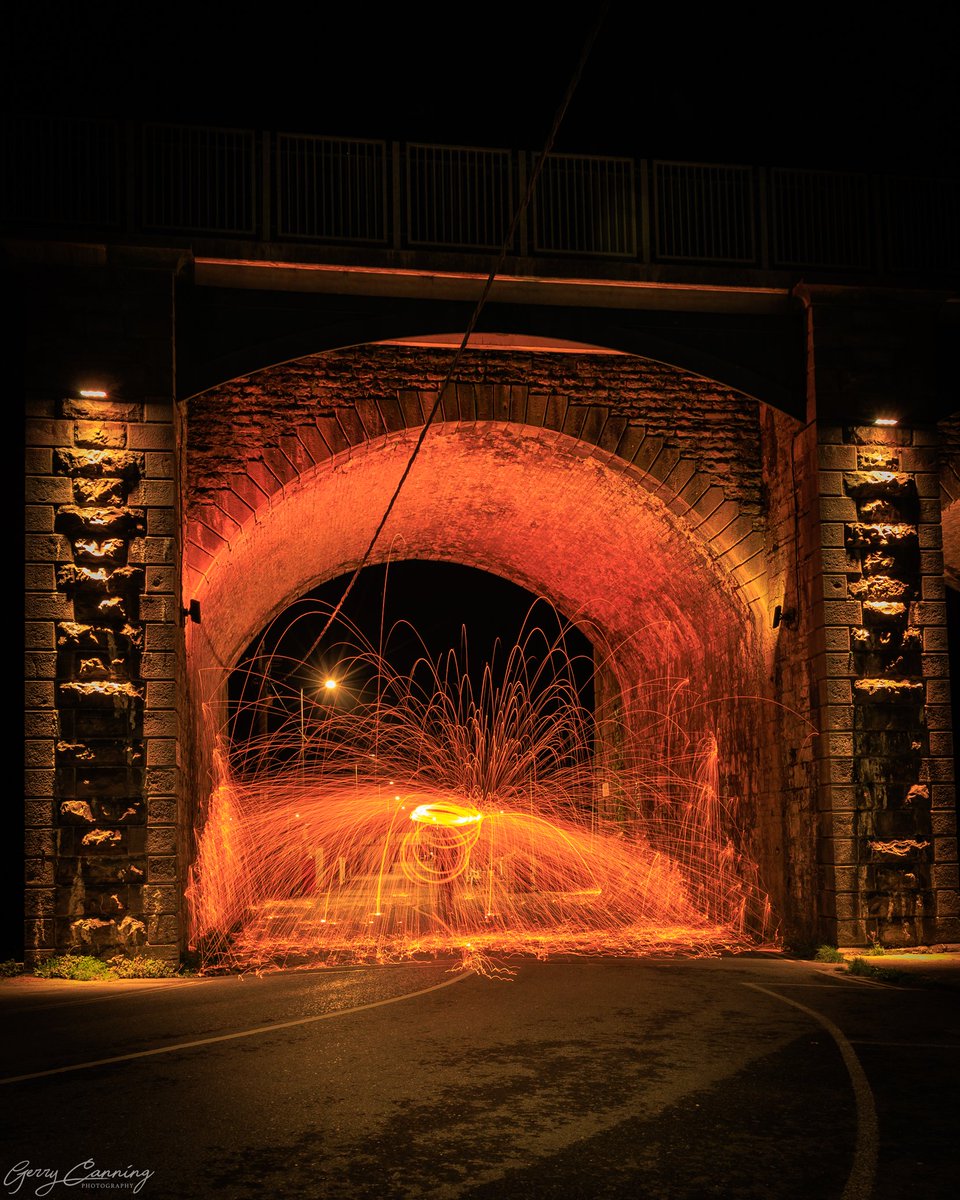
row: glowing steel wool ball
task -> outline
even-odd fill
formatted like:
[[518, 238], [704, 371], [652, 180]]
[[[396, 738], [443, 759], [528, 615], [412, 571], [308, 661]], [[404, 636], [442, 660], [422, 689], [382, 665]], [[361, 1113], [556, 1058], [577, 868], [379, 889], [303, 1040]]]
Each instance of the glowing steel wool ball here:
[[467, 867], [472, 849], [479, 838], [483, 814], [473, 806], [460, 804], [450, 801], [437, 801], [419, 805], [409, 814], [416, 827], [404, 837], [401, 844], [400, 862], [403, 872], [412, 882], [429, 883], [448, 883], [460, 876]]
[[483, 819], [483, 815], [473, 805], [463, 805], [448, 801], [419, 804], [410, 814], [410, 820], [423, 824], [450, 827], [458, 827], [473, 824], [479, 824]]

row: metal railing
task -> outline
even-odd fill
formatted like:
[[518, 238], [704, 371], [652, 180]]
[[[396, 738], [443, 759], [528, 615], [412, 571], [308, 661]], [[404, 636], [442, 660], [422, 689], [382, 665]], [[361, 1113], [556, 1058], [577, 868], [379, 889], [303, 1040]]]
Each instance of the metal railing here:
[[495, 250], [500, 248], [509, 228], [515, 202], [510, 151], [409, 143], [406, 147], [406, 240], [410, 246], [436, 246]]
[[653, 181], [655, 224], [655, 256], [663, 261], [710, 261], [753, 264], [757, 261], [754, 175], [751, 168], [742, 166], [721, 166], [690, 163], [657, 161], [653, 165]]
[[799, 267], [807, 265], [861, 271], [869, 268], [873, 260], [873, 240], [875, 225], [871, 217], [868, 177], [863, 174], [853, 174], [774, 169], [771, 173], [773, 226], [773, 260], [776, 266]]
[[637, 254], [636, 209], [633, 160], [626, 159], [554, 154], [546, 158], [534, 198], [535, 226], [534, 248], [536, 252], [634, 258]]
[[[0, 221], [18, 231], [194, 236], [481, 252], [499, 248], [536, 159], [529, 152], [159, 124], [134, 124], [108, 120], [7, 117], [0, 146], [5, 182], [0, 198]], [[521, 223], [512, 253], [670, 263], [864, 273], [890, 271], [939, 278], [960, 273], [960, 180], [942, 179], [560, 154], [549, 155], [529, 213]]]
[[255, 189], [256, 185], [255, 135], [252, 131], [157, 124], [143, 126], [141, 145], [142, 181], [141, 208], [143, 229], [156, 232], [183, 231], [238, 236], [252, 236], [256, 229]]
[[336, 139], [302, 135], [278, 134], [276, 172], [276, 235], [282, 239], [302, 239], [386, 244], [388, 237], [387, 145], [382, 141]]
[[5, 219], [41, 225], [46, 224], [113, 229], [121, 222], [121, 130], [117, 122], [78, 118], [38, 118], [29, 120], [6, 118], [0, 143], [0, 169], [3, 181], [0, 197]]
[[883, 229], [885, 237], [883, 248], [884, 259], [892, 269], [933, 273], [958, 266], [960, 262], [960, 217], [958, 213], [958, 184], [952, 180], [890, 177], [884, 180], [882, 201], [885, 218]]

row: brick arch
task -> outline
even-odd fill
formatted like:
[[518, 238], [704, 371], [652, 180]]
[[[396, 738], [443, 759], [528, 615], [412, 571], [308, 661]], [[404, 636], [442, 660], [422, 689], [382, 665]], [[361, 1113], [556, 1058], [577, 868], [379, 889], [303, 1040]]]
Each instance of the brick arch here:
[[[533, 303], [498, 306], [498, 318], [505, 331], [518, 336], [594, 344], [630, 355], [673, 364], [759, 398], [782, 411], [798, 417], [804, 412], [801, 359], [803, 321], [799, 302], [793, 318], [784, 322], [730, 323], [730, 315], [661, 313], [651, 320], [624, 319], [624, 311], [611, 318], [611, 309]], [[281, 295], [253, 291], [231, 295], [229, 308], [205, 314], [219, 331], [216, 339], [197, 338], [178, 362], [177, 380], [181, 398], [219, 386], [235, 378], [321, 352], [432, 333], [461, 335], [474, 307], [471, 302], [442, 299], [431, 300], [394, 297], [388, 305], [353, 296], [348, 311], [338, 297], [332, 307], [293, 306]]]
[[[625, 694], [651, 680], [687, 678], [697, 709], [684, 732], [694, 740], [709, 731], [720, 738], [731, 792], [739, 793], [757, 837], [774, 842], [769, 814], [761, 815], [759, 793], [773, 766], [750, 699], [763, 695], [768, 631], [765, 547], [753, 513], [720, 486], [720, 476], [610, 402], [580, 404], [532, 384], [494, 385], [463, 383], [450, 390], [371, 561], [399, 558], [450, 561], [489, 570], [551, 600], [564, 615], [583, 624], [601, 652], [611, 652], [614, 677]], [[437, 391], [391, 387], [345, 405], [309, 404], [289, 372], [278, 371], [273, 392], [259, 380], [237, 380], [229, 394], [207, 398], [220, 412], [222, 431], [236, 433], [233, 447], [209, 440], [204, 472], [194, 471], [184, 557], [184, 599], [201, 602], [202, 625], [187, 625], [189, 676], [198, 721], [205, 706], [213, 721], [195, 728], [198, 778], [206, 777], [213, 727], [223, 715], [225, 673], [257, 633], [294, 598], [351, 570], [359, 560], [407, 461]], [[260, 422], [243, 405], [244, 388], [256, 389]], [[758, 849], [773, 881], [780, 867], [773, 854]], [[745, 697], [750, 711], [728, 704], [729, 697]], [[249, 420], [250, 438], [236, 431]]]
[[[442, 423], [430, 431], [372, 561], [394, 558], [449, 561], [490, 571], [550, 600], [563, 614], [579, 623], [610, 667], [626, 706], [642, 722], [659, 712], [675, 685], [683, 691], [678, 736], [696, 740], [712, 732], [721, 740], [728, 769], [745, 800], [755, 789], [756, 728], [743, 722], [730, 698], [757, 696], [762, 688], [758, 629], [740, 595], [706, 547], [652, 489], [641, 487], [619, 459], [567, 436], [509, 423]], [[222, 724], [226, 672], [261, 628], [293, 600], [321, 582], [344, 575], [357, 563], [408, 459], [416, 434], [408, 430], [371, 439], [305, 472], [274, 493], [210, 562], [196, 597], [201, 602], [202, 626], [189, 626], [188, 653], [196, 713], [209, 712], [213, 725], [202, 722], [195, 733], [207, 756], [214, 725]]]
[[[577, 447], [577, 455], [588, 456], [635, 481], [682, 524], [683, 534], [696, 540], [745, 605], [752, 607], [764, 629], [768, 599], [763, 538], [754, 515], [721, 487], [716, 476], [706, 473], [698, 462], [607, 403], [576, 405], [563, 396], [547, 394], [528, 385], [456, 384], [445, 397], [436, 419], [436, 433], [469, 427], [522, 431], [522, 436], [561, 440]], [[397, 389], [396, 394], [315, 411], [310, 419], [294, 420], [268, 444], [233, 464], [217, 478], [193, 488], [186, 529], [183, 582], [185, 600], [201, 595], [217, 564], [230, 557], [243, 532], [283, 499], [305, 488], [321, 471], [334, 469], [373, 444], [419, 432], [434, 401], [436, 392]]]

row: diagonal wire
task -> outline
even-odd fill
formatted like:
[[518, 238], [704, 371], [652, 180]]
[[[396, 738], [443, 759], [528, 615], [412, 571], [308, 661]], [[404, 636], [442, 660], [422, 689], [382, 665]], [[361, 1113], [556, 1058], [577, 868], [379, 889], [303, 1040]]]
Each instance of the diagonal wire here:
[[396, 503], [440, 407], [444, 396], [458, 368], [471, 336], [511, 247], [522, 216], [529, 206], [545, 161], [552, 149], [558, 132], [579, 82], [590, 52], [604, 22], [610, 2], [605, 0], [600, 6], [597, 19], [581, 51], [579, 60], [555, 116], [542, 151], [536, 161], [525, 192], [515, 212], [496, 261], [489, 273], [458, 348], [454, 355], [431, 409], [420, 431], [406, 466], [370, 541], [340, 599], [304, 658], [310, 657], [340, 613], [360, 574], [368, 562]]

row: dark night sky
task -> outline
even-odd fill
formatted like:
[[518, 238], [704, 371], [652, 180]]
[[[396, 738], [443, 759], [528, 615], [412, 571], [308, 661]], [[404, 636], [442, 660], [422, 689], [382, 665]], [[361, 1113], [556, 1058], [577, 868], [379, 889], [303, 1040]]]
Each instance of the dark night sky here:
[[[40, 4], [14, 18], [12, 66], [4, 81], [7, 105], [21, 111], [63, 108], [76, 112], [281, 128], [319, 133], [528, 148], [541, 146], [599, 6], [491, 1], [474, 5], [316, 5], [312, 11], [280, 3], [257, 8]], [[956, 173], [960, 158], [959, 100], [950, 4], [921, 1], [899, 10], [863, 3], [674, 6], [661, 10], [629, 0], [613, 0], [561, 133], [557, 149], [650, 157]]]

